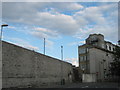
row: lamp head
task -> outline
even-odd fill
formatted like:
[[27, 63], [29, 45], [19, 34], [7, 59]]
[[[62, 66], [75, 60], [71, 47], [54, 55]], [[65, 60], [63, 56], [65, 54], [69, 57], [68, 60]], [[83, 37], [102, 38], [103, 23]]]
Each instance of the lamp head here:
[[118, 42], [118, 45], [120, 45], [120, 39]]
[[9, 25], [6, 24], [2, 24], [1, 27], [5, 27]]

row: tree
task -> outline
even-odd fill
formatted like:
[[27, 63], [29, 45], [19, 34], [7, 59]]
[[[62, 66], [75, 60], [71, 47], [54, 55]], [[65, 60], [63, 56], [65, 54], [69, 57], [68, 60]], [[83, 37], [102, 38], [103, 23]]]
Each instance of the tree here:
[[114, 59], [112, 63], [111, 61], [111, 67], [110, 68], [111, 74], [116, 76], [120, 76], [120, 47], [118, 46], [117, 45], [114, 51]]

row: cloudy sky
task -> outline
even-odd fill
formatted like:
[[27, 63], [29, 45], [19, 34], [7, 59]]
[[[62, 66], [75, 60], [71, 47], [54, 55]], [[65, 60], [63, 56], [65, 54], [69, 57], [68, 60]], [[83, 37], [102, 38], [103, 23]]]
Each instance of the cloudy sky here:
[[117, 23], [118, 17], [118, 3], [116, 2], [65, 2], [3, 2], [2, 5], [2, 23], [7, 25], [8, 23], [9, 27], [5, 27], [3, 33], [3, 40], [9, 42], [13, 43], [15, 44], [38, 52], [43, 53], [43, 48], [44, 44], [43, 43], [44, 38], [46, 38], [46, 55], [61, 59], [61, 45], [63, 46], [64, 50], [64, 61], [66, 61], [75, 64], [73, 65], [78, 65], [78, 45], [80, 45], [84, 44], [85, 40], [89, 35], [89, 34], [96, 33], [100, 33], [104, 35], [106, 40], [110, 41], [114, 43], [117, 43], [118, 39], [118, 25], [117, 27], [118, 21]]

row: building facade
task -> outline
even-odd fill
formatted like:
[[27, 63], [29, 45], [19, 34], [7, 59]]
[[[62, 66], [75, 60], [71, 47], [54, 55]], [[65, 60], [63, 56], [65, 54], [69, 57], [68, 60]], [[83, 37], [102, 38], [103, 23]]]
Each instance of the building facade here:
[[113, 53], [115, 49], [116, 46], [110, 42], [104, 40], [104, 36], [101, 34], [90, 34], [88, 38], [86, 39], [86, 43], [84, 45], [78, 46], [78, 50], [79, 62], [79, 66], [81, 76], [84, 72], [84, 74], [96, 74], [96, 79], [99, 81], [103, 81], [110, 78], [110, 69], [109, 71], [110, 64], [113, 60]]

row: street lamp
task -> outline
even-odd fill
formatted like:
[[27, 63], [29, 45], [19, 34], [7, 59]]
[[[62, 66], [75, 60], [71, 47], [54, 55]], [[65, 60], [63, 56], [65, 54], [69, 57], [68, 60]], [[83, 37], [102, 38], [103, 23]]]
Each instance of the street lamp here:
[[[7, 24], [3, 24], [2, 26], [1, 24], [1, 28], [0, 37], [0, 69], [2, 69], [2, 31], [3, 27], [9, 26]], [[2, 76], [2, 73], [0, 73], [0, 76]], [[1, 83], [0, 85], [1, 87]]]
[[1, 26], [1, 30], [0, 41], [2, 41], [2, 33], [3, 27], [7, 27], [8, 25], [6, 24], [2, 24]]
[[120, 39], [118, 42], [118, 45], [120, 45]]

